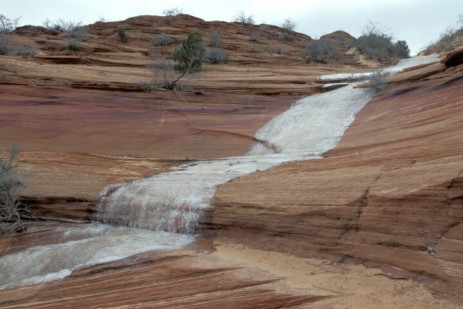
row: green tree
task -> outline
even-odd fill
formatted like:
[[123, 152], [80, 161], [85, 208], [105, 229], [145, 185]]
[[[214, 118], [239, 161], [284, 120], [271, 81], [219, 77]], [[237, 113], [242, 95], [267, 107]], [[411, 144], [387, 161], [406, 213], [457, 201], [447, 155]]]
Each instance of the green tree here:
[[205, 48], [203, 44], [201, 33], [196, 32], [191, 34], [176, 47], [173, 53], [173, 57], [175, 64], [171, 61], [165, 59], [160, 51], [155, 55], [156, 61], [152, 68], [154, 79], [154, 86], [150, 89], [167, 89], [176, 91], [180, 89], [179, 81], [186, 75], [191, 73], [201, 71], [201, 63], [205, 53]]
[[366, 27], [362, 35], [357, 39], [356, 43], [356, 47], [358, 48], [371, 59], [376, 59], [380, 61], [389, 61], [395, 57], [401, 58], [405, 58], [409, 57], [409, 49], [406, 41], [399, 41], [394, 43], [392, 39], [392, 35], [387, 34], [381, 30], [377, 24], [370, 22]]
[[406, 41], [402, 40], [400, 40], [396, 42], [394, 46], [395, 46], [395, 55], [399, 58], [409, 58], [410, 56], [410, 50]]
[[189, 73], [196, 72], [201, 70], [201, 64], [205, 51], [205, 47], [204, 47], [201, 34], [197, 32], [192, 33], [178, 45], [175, 49], [173, 53], [173, 57], [176, 63], [175, 69], [179, 71], [184, 75]]

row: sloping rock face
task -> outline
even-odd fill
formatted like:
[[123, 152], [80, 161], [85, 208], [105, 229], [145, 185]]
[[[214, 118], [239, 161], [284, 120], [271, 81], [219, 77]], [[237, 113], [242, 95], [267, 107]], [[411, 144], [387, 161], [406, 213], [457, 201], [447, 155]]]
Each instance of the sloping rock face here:
[[[173, 60], [172, 53], [176, 46], [192, 32], [201, 32], [206, 49], [217, 46], [230, 57], [227, 64], [210, 64], [208, 58], [204, 59], [202, 72], [182, 81], [184, 87], [200, 91], [234, 92], [273, 95], [288, 94], [309, 95], [321, 90], [320, 85], [312, 84], [316, 76], [338, 71], [340, 64], [336, 67], [317, 64], [305, 64], [302, 57], [304, 45], [312, 39], [304, 34], [284, 30], [276, 26], [266, 25], [247, 25], [223, 22], [209, 22], [187, 15], [181, 15], [174, 17], [140, 16], [117, 22], [99, 22], [86, 26], [87, 35], [80, 38], [69, 39], [69, 34], [32, 26], [21, 27], [12, 38], [20, 46], [31, 46], [39, 51], [31, 58], [0, 56], [0, 83], [45, 86], [71, 86], [77, 88], [134, 91], [143, 91], [161, 81], [155, 65]], [[124, 26], [128, 42], [122, 43], [118, 37], [117, 26]], [[163, 47], [152, 42], [161, 36], [170, 37], [170, 43]], [[345, 66], [342, 71], [351, 72], [359, 72], [360, 68], [353, 66]], [[219, 40], [212, 39], [212, 32]], [[350, 37], [344, 33], [341, 37]], [[339, 33], [332, 36], [339, 38]]]
[[424, 283], [441, 297], [448, 297], [462, 301], [463, 262], [463, 142], [461, 138], [463, 127], [461, 120], [463, 113], [463, 82], [459, 75], [434, 81], [426, 81], [394, 87], [378, 96], [359, 113], [353, 125], [347, 130], [338, 147], [321, 160], [295, 162], [233, 181], [221, 187], [216, 194], [212, 221], [220, 236], [235, 239], [262, 249], [275, 250], [308, 257], [325, 257], [341, 261], [353, 260], [383, 268], [394, 278], [413, 278]]
[[[340, 297], [345, 291], [342, 285], [329, 294], [330, 282], [344, 277], [348, 271], [338, 268], [323, 291], [316, 289], [311, 272], [333, 271], [332, 262], [364, 261], [366, 265], [383, 267], [392, 278], [412, 278], [425, 283], [440, 296], [460, 300], [462, 252], [461, 157], [461, 80], [457, 77], [403, 85], [410, 77], [408, 72], [398, 81], [402, 84], [384, 93], [364, 109], [339, 146], [323, 160], [296, 162], [230, 182], [220, 189], [215, 200], [215, 206], [203, 222], [215, 239], [205, 237], [204, 244], [183, 252], [142, 254], [119, 261], [80, 269], [63, 281], [0, 291], [0, 308], [40, 308], [124, 306], [141, 308], [294, 307], [306, 307], [330, 297]], [[249, 27], [218, 22], [207, 22], [184, 15], [174, 18], [144, 16], [114, 23], [97, 23], [89, 27], [89, 38], [75, 52], [67, 48], [67, 35], [31, 27], [18, 31], [21, 41], [39, 44], [43, 48], [34, 59], [0, 56], [0, 120], [5, 126], [0, 132], [2, 143], [18, 143], [23, 149], [19, 162], [27, 176], [26, 203], [32, 207], [35, 215], [49, 221], [28, 223], [28, 230], [20, 234], [0, 237], [1, 255], [38, 245], [61, 243], [71, 223], [56, 223], [53, 219], [88, 221], [92, 216], [97, 194], [107, 184], [126, 182], [164, 171], [186, 160], [243, 154], [252, 142], [255, 131], [273, 117], [285, 110], [296, 97], [322, 91], [315, 76], [331, 73], [363, 71], [354, 67], [324, 66], [301, 63], [301, 46], [311, 39], [295, 32], [293, 42], [279, 39], [280, 28], [267, 25]], [[204, 63], [204, 71], [185, 83], [194, 89], [178, 95], [166, 92], [147, 93], [143, 83], [154, 81], [149, 67], [156, 60], [152, 53], [151, 37], [165, 33], [172, 37], [173, 44], [159, 52], [165, 57], [189, 33], [197, 29], [207, 38], [210, 30], [219, 30], [223, 36], [223, 49], [231, 54], [229, 64], [216, 66]], [[445, 63], [423, 69], [415, 78], [446, 76]], [[129, 43], [123, 44], [117, 38], [116, 26], [126, 24]], [[307, 260], [301, 257], [330, 258], [307, 270]], [[273, 276], [255, 269], [262, 266], [264, 257], [275, 255], [265, 266]], [[217, 261], [211, 252], [212, 246], [222, 247], [222, 256]], [[299, 279], [299, 290], [276, 284], [281, 278], [289, 286]], [[227, 246], [230, 240], [238, 246], [233, 256]], [[328, 304], [346, 307], [342, 297]], [[237, 256], [250, 263], [245, 266], [236, 263]], [[352, 293], [353, 297], [366, 299], [371, 296]], [[335, 33], [333, 37], [349, 38], [345, 33]], [[301, 266], [287, 271], [290, 262]], [[284, 264], [278, 272], [272, 272], [277, 264]], [[452, 69], [453, 75], [461, 71], [461, 67]], [[272, 49], [282, 47], [283, 55]], [[362, 278], [354, 289], [365, 283]]]
[[[39, 211], [42, 218], [59, 217], [88, 220], [91, 216], [94, 202], [100, 190], [108, 184], [126, 182], [164, 171], [182, 161], [242, 155], [252, 143], [255, 132], [274, 116], [281, 113], [300, 97], [322, 91], [322, 85], [315, 82], [317, 75], [340, 71], [339, 67], [305, 64], [301, 62], [302, 45], [312, 39], [302, 34], [291, 31], [293, 40], [284, 40], [279, 37], [283, 30], [276, 26], [264, 25], [249, 26], [222, 22], [209, 22], [186, 15], [176, 17], [140, 16], [117, 22], [100, 22], [86, 26], [88, 34], [85, 39], [78, 37], [78, 48], [69, 49], [70, 35], [39, 27], [28, 26], [20, 28], [11, 38], [20, 45], [40, 47], [35, 57], [0, 56], [0, 119], [4, 126], [0, 133], [0, 139], [3, 146], [18, 144], [22, 150], [20, 162], [27, 176], [26, 196], [29, 204], [42, 207]], [[231, 56], [228, 64], [213, 65], [204, 60], [202, 72], [184, 79], [180, 93], [147, 90], [158, 81], [152, 66], [162, 59], [172, 60], [172, 49], [190, 33], [200, 31], [207, 47], [211, 47], [211, 30], [221, 36], [221, 48]], [[152, 39], [161, 35], [168, 35], [172, 41], [168, 46], [154, 46]], [[122, 43], [117, 36], [117, 27], [121, 25], [125, 26], [128, 42]], [[272, 53], [272, 47], [280, 47], [285, 54]], [[349, 67], [341, 70], [357, 72], [362, 69]]]
[[158, 254], [141, 254], [113, 263], [108, 263], [84, 269], [73, 273], [72, 277], [62, 281], [10, 290], [0, 291], [0, 305], [4, 308], [60, 308], [64, 305], [69, 308], [105, 308], [112, 307], [147, 308], [216, 308], [220, 307], [233, 308], [299, 308], [304, 304], [308, 305], [326, 297], [306, 295], [293, 295], [284, 291], [277, 291], [272, 285], [277, 279], [267, 277], [263, 274], [254, 273], [252, 277], [247, 273], [237, 268], [221, 267], [212, 259], [205, 256], [200, 258], [181, 252]]
[[56, 218], [88, 221], [92, 218], [95, 201], [99, 193], [106, 185], [126, 182], [147, 177], [189, 160], [236, 156], [245, 152], [253, 142], [255, 132], [273, 117], [283, 112], [296, 97], [292, 96], [279, 97], [238, 94], [221, 94], [208, 92], [179, 95], [168, 92], [156, 92], [152, 93], [92, 90], [60, 87], [41, 88], [12, 85], [0, 85], [0, 118], [3, 128], [0, 132], [0, 139], [3, 146], [18, 144], [22, 150], [18, 162], [26, 178], [25, 201], [34, 211], [34, 215], [44, 219]]

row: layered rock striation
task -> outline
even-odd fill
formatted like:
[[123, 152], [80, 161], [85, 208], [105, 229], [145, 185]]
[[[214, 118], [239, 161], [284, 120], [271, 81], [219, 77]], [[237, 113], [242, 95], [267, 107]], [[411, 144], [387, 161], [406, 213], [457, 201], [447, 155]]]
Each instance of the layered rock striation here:
[[462, 232], [463, 224], [463, 167], [462, 162], [463, 144], [461, 140], [463, 104], [462, 79], [458, 74], [435, 80], [406, 83], [391, 88], [377, 96], [361, 111], [336, 148], [328, 153], [323, 160], [294, 162], [236, 180], [221, 187], [216, 194], [212, 222], [220, 235], [267, 250], [276, 250], [301, 256], [322, 257], [343, 261], [353, 260], [384, 269], [394, 278], [412, 278], [424, 283], [438, 295], [461, 300], [463, 252]]

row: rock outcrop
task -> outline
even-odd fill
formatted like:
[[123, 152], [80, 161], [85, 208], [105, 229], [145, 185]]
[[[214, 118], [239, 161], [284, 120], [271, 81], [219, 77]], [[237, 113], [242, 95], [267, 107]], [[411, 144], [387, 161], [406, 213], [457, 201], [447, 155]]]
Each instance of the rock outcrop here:
[[463, 253], [462, 231], [463, 225], [463, 144], [461, 140], [463, 104], [462, 78], [455, 76], [431, 81], [425, 81], [393, 87], [379, 95], [362, 110], [335, 150], [329, 152], [323, 160], [294, 162], [263, 172], [259, 172], [222, 186], [216, 195], [212, 222], [221, 235], [266, 250], [277, 250], [301, 256], [322, 257], [343, 261], [353, 260], [385, 269], [394, 278], [411, 278], [423, 282], [439, 296], [461, 300]]
[[[220, 187], [210, 210], [203, 218], [204, 237], [194, 245], [182, 251], [167, 253], [145, 253], [117, 261], [79, 269], [65, 280], [0, 291], [0, 307], [5, 308], [44, 308], [117, 306], [144, 308], [290, 307], [303, 308], [311, 306], [346, 307], [457, 307], [462, 304], [463, 274], [463, 151], [462, 132], [463, 100], [461, 51], [456, 51], [437, 63], [401, 73], [390, 79], [391, 85], [362, 110], [337, 147], [320, 160], [294, 162], [234, 180]], [[27, 180], [24, 202], [34, 211], [27, 232], [0, 237], [1, 256], [17, 252], [33, 246], [64, 243], [66, 227], [92, 219], [97, 195], [104, 186], [150, 176], [189, 160], [240, 155], [253, 143], [255, 131], [299, 97], [323, 91], [316, 78], [322, 74], [363, 72], [366, 68], [351, 66], [302, 64], [300, 47], [312, 38], [292, 32], [293, 40], [281, 40], [281, 28], [268, 25], [249, 26], [219, 22], [208, 22], [186, 15], [175, 17], [140, 16], [122, 22], [96, 23], [88, 27], [89, 37], [76, 51], [66, 48], [68, 35], [38, 27], [23, 27], [16, 33], [23, 44], [37, 44], [42, 48], [34, 58], [0, 56], [0, 115], [2, 144], [17, 143], [23, 149], [19, 161]], [[200, 31], [206, 39], [212, 29], [222, 34], [222, 49], [230, 55], [230, 63], [221, 65], [204, 64], [204, 71], [186, 82], [187, 90], [178, 95], [168, 91], [146, 92], [154, 80], [151, 66], [159, 55], [166, 56], [189, 32]], [[171, 45], [153, 50], [152, 36], [167, 33], [172, 39]], [[118, 25], [125, 25], [129, 43], [120, 43], [116, 30]], [[346, 41], [351, 37], [341, 31], [326, 37]], [[417, 283], [422, 283], [442, 300], [437, 300]], [[411, 292], [405, 301], [397, 295]]]

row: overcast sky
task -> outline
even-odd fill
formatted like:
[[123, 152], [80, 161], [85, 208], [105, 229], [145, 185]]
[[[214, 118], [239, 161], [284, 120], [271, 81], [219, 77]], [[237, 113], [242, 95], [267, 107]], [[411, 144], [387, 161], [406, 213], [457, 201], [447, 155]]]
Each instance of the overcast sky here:
[[163, 11], [175, 7], [181, 8], [183, 12], [210, 21], [214, 20], [231, 21], [238, 12], [242, 11], [247, 15], [252, 15], [257, 24], [264, 23], [279, 25], [287, 18], [291, 18], [297, 25], [296, 30], [316, 38], [324, 34], [339, 30], [344, 30], [356, 37], [360, 36], [366, 24], [370, 21], [378, 23], [382, 28], [396, 39], [406, 40], [414, 54], [434, 40], [448, 27], [456, 24], [458, 15], [463, 12], [463, 0], [293, 0], [285, 0], [281, 1], [273, 0], [190, 0], [171, 0], [167, 1], [147, 0], [0, 0], [0, 13], [10, 18], [21, 17], [20, 24], [42, 25], [47, 18], [53, 21], [60, 19], [78, 21], [88, 24], [103, 18], [107, 21], [116, 21], [139, 15], [162, 15]]

